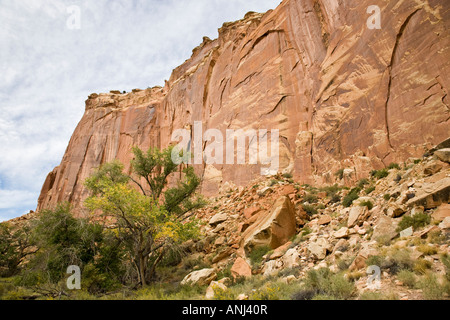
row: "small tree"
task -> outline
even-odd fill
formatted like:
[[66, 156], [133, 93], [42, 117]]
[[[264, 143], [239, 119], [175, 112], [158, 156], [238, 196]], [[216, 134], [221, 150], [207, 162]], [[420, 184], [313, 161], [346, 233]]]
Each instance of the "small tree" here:
[[[161, 261], [166, 253], [177, 244], [197, 236], [199, 231], [195, 220], [188, 221], [193, 210], [204, 205], [204, 201], [199, 197], [193, 196], [201, 181], [195, 174], [191, 166], [183, 170], [184, 179], [178, 182], [175, 187], [167, 188], [168, 179], [171, 174], [177, 172], [178, 166], [172, 162], [171, 157], [172, 147], [161, 151], [156, 148], [150, 148], [146, 153], [138, 148], [132, 148], [135, 157], [132, 163], [132, 175], [123, 174], [124, 167], [120, 162], [116, 161], [103, 165], [86, 181], [86, 185], [93, 195], [86, 200], [86, 206], [92, 211], [101, 210], [102, 214], [114, 220], [116, 233], [124, 242], [132, 262], [136, 268], [141, 285], [146, 285], [147, 281], [154, 273], [156, 267]], [[139, 187], [134, 189], [133, 184]]]

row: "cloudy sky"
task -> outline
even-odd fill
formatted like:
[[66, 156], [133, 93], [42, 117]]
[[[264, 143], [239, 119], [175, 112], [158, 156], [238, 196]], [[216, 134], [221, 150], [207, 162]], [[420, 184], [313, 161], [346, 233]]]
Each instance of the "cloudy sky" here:
[[202, 36], [217, 38], [217, 30], [225, 22], [241, 19], [248, 11], [264, 12], [277, 6], [281, 0], [38, 0], [0, 0], [0, 211], [0, 221], [16, 217], [36, 208], [38, 195], [46, 176], [55, 166], [59, 165], [72, 133], [84, 113], [84, 102], [89, 94], [154, 86], [163, 85], [173, 69], [190, 57], [193, 48], [202, 42]]

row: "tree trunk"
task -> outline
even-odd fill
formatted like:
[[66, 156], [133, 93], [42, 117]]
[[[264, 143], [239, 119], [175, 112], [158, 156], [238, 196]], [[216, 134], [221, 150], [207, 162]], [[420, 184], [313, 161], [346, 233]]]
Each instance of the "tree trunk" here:
[[139, 273], [141, 284], [143, 287], [146, 286], [146, 257], [145, 257], [141, 255], [139, 257]]
[[149, 274], [150, 274], [150, 277], [152, 277], [155, 271], [157, 264], [159, 264], [164, 256], [166, 252], [167, 251], [163, 248], [160, 253], [160, 254], [151, 267]]

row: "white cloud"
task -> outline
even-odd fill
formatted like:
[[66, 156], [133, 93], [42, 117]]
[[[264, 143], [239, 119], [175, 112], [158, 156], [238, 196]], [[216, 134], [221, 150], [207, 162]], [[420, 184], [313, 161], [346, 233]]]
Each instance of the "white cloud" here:
[[[48, 172], [60, 162], [71, 135], [84, 111], [84, 102], [90, 93], [107, 92], [114, 89], [126, 90], [164, 84], [164, 79], [168, 79], [173, 69], [190, 57], [193, 48], [202, 42], [202, 36], [217, 38], [217, 30], [224, 22], [240, 19], [249, 11], [263, 12], [277, 6], [281, 0], [133, 0], [70, 0], [0, 0], [0, 75], [0, 168], [0, 216], [6, 219], [21, 215], [28, 209], [35, 209], [40, 189]], [[81, 14], [81, 30], [69, 30], [65, 24], [70, 14], [65, 10], [72, 5], [79, 5]]]

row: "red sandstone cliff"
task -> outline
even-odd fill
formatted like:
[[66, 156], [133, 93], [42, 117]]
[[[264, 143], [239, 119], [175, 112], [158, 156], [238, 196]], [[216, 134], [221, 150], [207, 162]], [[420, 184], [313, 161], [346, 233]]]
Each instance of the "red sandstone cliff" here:
[[[450, 3], [445, 0], [412, 0], [396, 1], [368, 0], [285, 0], [274, 10], [264, 14], [248, 13], [243, 20], [223, 25], [216, 40], [205, 39], [184, 64], [175, 69], [165, 86], [124, 94], [92, 94], [86, 102], [86, 111], [72, 137], [60, 166], [48, 175], [39, 198], [38, 210], [52, 206], [61, 201], [70, 201], [78, 207], [87, 195], [82, 183], [95, 167], [116, 158], [129, 164], [131, 147], [135, 145], [145, 148], [152, 146], [167, 147], [173, 130], [190, 127], [195, 121], [202, 121], [204, 129], [280, 129], [280, 169], [292, 172], [296, 178], [309, 183], [333, 182], [335, 171], [342, 168], [351, 168], [355, 179], [365, 176], [373, 167], [378, 168], [391, 162], [400, 162], [412, 156], [420, 156], [428, 148], [449, 137], [450, 101], [448, 96], [450, 64]], [[220, 185], [228, 181], [238, 185], [245, 184], [260, 174], [259, 166], [240, 165], [202, 166], [196, 168], [204, 178], [203, 191], [208, 194], [216, 193]], [[381, 29], [369, 29], [366, 22], [371, 15], [366, 12], [370, 4], [381, 7]]]

